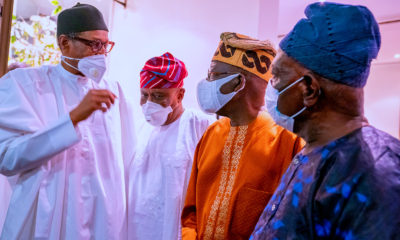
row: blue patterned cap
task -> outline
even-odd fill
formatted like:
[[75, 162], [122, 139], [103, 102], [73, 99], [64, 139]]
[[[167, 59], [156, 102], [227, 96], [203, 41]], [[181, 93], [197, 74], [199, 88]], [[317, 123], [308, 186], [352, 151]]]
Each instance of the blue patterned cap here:
[[365, 6], [355, 6], [324, 2], [326, 3], [314, 3], [309, 5], [305, 11], [306, 18], [301, 19], [295, 26], [291, 32], [280, 42], [280, 47], [286, 54], [299, 62], [305, 67], [330, 80], [350, 86], [355, 87], [364, 87], [369, 74], [372, 59], [376, 58], [380, 48], [381, 42], [379, 27], [372, 13]]

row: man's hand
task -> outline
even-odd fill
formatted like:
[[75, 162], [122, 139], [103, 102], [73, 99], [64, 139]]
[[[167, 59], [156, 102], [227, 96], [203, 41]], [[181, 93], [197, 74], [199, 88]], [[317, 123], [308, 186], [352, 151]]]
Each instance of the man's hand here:
[[[110, 90], [91, 89], [86, 95], [77, 107], [70, 112], [70, 117], [73, 124], [75, 127], [79, 122], [88, 118], [91, 114], [97, 110], [101, 110], [102, 112], [106, 112], [111, 106], [115, 102], [116, 95], [109, 91]], [[103, 102], [105, 105], [104, 107]]]

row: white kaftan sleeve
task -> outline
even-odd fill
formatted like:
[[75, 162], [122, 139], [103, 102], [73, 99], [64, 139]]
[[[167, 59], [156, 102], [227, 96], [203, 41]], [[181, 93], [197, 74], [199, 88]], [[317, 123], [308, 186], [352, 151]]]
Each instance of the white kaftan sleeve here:
[[72, 123], [68, 114], [50, 124], [45, 127], [37, 109], [35, 109], [23, 89], [24, 86], [20, 86], [9, 74], [0, 79], [0, 173], [7, 176], [14, 175], [38, 167], [47, 161], [55, 155], [66, 149], [79, 141], [79, 137]]
[[79, 138], [69, 117], [68, 114], [55, 123], [43, 129], [31, 134], [25, 134], [21, 132], [9, 131], [1, 127], [1, 120], [0, 123], [0, 173], [9, 176], [14, 175], [19, 173], [39, 166], [55, 155], [66, 149], [79, 141]]

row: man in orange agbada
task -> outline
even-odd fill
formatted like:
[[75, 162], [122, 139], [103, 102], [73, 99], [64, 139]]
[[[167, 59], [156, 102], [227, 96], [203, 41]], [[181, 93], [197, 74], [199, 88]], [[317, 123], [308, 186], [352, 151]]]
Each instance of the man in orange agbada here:
[[283, 173], [293, 157], [302, 148], [302, 140], [276, 124], [269, 115], [261, 110], [264, 104], [264, 98], [268, 80], [271, 76], [270, 65], [276, 53], [270, 42], [258, 40], [234, 33], [222, 33], [221, 41], [212, 61], [207, 79], [200, 82], [198, 86], [198, 100], [201, 108], [206, 112], [215, 113], [223, 117], [208, 128], [199, 143], [196, 150], [184, 208], [182, 214], [182, 231], [183, 239], [248, 239], [256, 224], [258, 219], [276, 187]]

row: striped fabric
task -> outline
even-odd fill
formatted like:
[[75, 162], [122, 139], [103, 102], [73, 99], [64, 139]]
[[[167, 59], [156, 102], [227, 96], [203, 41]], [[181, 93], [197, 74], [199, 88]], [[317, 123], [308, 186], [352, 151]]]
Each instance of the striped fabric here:
[[184, 63], [178, 59], [174, 57], [171, 53], [167, 52], [161, 56], [152, 58], [147, 61], [140, 74], [140, 88], [178, 88], [183, 87], [183, 80], [188, 74]]

